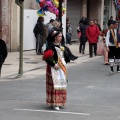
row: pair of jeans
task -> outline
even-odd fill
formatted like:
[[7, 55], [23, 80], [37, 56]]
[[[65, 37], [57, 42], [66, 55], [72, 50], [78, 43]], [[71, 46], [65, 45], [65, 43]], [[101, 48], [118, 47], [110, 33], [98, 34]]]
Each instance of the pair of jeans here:
[[90, 57], [93, 57], [93, 48], [94, 50], [94, 55], [96, 56], [97, 55], [96, 51], [97, 53], [97, 43], [89, 43], [89, 53]]
[[42, 48], [44, 39], [44, 35], [38, 34], [37, 33], [36, 46], [36, 52], [37, 54], [42, 53]]
[[66, 44], [70, 44], [71, 42], [71, 38], [70, 34], [66, 33]]

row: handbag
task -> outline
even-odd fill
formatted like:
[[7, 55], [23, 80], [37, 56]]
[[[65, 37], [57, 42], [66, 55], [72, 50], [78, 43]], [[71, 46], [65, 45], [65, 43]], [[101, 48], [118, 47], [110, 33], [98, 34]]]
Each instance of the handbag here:
[[79, 30], [78, 35], [79, 40], [81, 36], [81, 32]]
[[97, 51], [97, 55], [104, 55], [104, 44], [102, 40], [98, 43]]

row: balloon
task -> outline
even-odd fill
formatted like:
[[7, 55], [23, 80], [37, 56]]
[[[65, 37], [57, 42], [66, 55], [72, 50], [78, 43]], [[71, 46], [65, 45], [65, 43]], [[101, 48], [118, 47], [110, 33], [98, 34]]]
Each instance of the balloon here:
[[[58, 11], [59, 4], [59, 0], [36, 0], [36, 3], [37, 1], [40, 5], [41, 9], [37, 11], [37, 14], [40, 16], [44, 16], [45, 15], [45, 11], [50, 11], [52, 13], [57, 15], [58, 17], [59, 13], [59, 9]], [[66, 8], [64, 7], [62, 7], [62, 13], [63, 11], [62, 15], [66, 12]], [[65, 0], [62, 0], [62, 2], [65, 2]]]
[[65, 14], [66, 11], [66, 8], [63, 7], [62, 10]]
[[40, 0], [36, 0], [36, 2], [40, 3]]
[[41, 8], [45, 6], [45, 4], [46, 0], [40, 0], [40, 4], [39, 2]]
[[54, 5], [54, 6], [58, 8], [59, 6], [59, 2], [56, 0], [52, 0], [52, 1]]
[[41, 9], [37, 11], [37, 13], [39, 17], [43, 17], [45, 15], [44, 11], [42, 11]]
[[58, 10], [51, 2], [47, 0], [46, 5], [48, 6], [48, 10], [53, 13], [57, 15], [58, 15], [59, 11]]

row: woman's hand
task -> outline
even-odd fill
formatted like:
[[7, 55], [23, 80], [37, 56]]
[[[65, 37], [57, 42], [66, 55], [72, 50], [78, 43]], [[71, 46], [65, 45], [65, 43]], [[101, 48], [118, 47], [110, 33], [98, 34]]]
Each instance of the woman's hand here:
[[59, 68], [58, 64], [55, 64], [54, 69], [56, 70], [60, 69]]
[[108, 45], [106, 48], [107, 52], [109, 52], [110, 51]]

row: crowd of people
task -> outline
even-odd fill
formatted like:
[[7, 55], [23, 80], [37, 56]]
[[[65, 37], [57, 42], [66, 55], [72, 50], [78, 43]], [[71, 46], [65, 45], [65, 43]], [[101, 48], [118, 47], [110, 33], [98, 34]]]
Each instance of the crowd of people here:
[[[98, 55], [104, 55], [104, 61], [105, 65], [110, 65], [110, 70], [112, 74], [114, 71], [113, 66], [116, 65], [117, 65], [117, 67], [116, 71], [119, 72], [120, 72], [119, 65], [120, 67], [120, 34], [119, 25], [117, 21], [113, 20], [113, 16], [112, 15], [108, 21], [108, 28], [103, 30], [101, 28], [99, 24], [97, 19], [88, 21], [88, 20], [84, 14], [81, 20], [80, 20], [78, 29], [77, 30], [78, 34], [80, 32], [81, 34], [80, 39], [80, 43], [79, 52], [84, 54], [85, 50], [85, 44], [87, 40], [89, 44], [89, 54], [90, 58], [93, 58], [93, 52], [95, 56]], [[100, 41], [99, 39], [100, 36]], [[97, 48], [98, 46], [99, 48]], [[99, 49], [99, 51], [97, 50]]]
[[[44, 19], [43, 17], [39, 17], [33, 31], [36, 39], [36, 54], [39, 55], [43, 55], [42, 59], [47, 63], [46, 72], [46, 100], [47, 104], [51, 106], [56, 110], [60, 110], [60, 107], [65, 106], [66, 102], [67, 90], [66, 92], [67, 86], [67, 72], [66, 63], [68, 63], [77, 59], [78, 57], [72, 54], [72, 53], [68, 45], [68, 44], [71, 45], [72, 28], [70, 22], [69, 18], [66, 19], [66, 41], [65, 39], [62, 32], [61, 23], [58, 19], [54, 20], [55, 19], [51, 19], [49, 23], [45, 25], [44, 23]], [[84, 14], [82, 18], [79, 22], [79, 25], [76, 32], [80, 33], [80, 38], [79, 53], [81, 54], [85, 54], [85, 47], [87, 40], [89, 44], [89, 57], [91, 58], [98, 55], [98, 49], [99, 45], [102, 45], [103, 52], [105, 65], [110, 65], [110, 69], [111, 73], [114, 73], [114, 65], [116, 64], [117, 68], [116, 69], [117, 72], [120, 72], [120, 68], [119, 70], [120, 64], [120, 31], [118, 28], [118, 22], [112, 19], [114, 18], [112, 17], [111, 16], [108, 22], [108, 28], [104, 30], [102, 30], [99, 24], [97, 19], [88, 21], [88, 20]], [[6, 57], [7, 57], [7, 49], [6, 45], [4, 41], [0, 39], [0, 76], [1, 74], [1, 69]], [[45, 43], [45, 49], [42, 48], [44, 43]], [[99, 40], [99, 36], [101, 36], [100, 42]], [[101, 43], [103, 44], [98, 44]]]
[[[70, 62], [71, 60], [73, 61], [78, 58], [77, 56], [73, 55], [71, 51], [68, 46], [68, 44], [71, 45], [72, 29], [69, 17], [67, 17], [66, 22], [66, 41], [62, 33], [61, 23], [57, 18], [56, 20], [52, 19], [50, 21], [48, 24], [44, 25], [44, 19], [43, 17], [39, 17], [36, 25], [35, 26], [34, 31], [33, 29], [36, 39], [36, 54], [39, 55], [43, 55], [42, 59], [46, 61], [47, 65], [46, 70], [46, 97], [47, 95], [46, 101], [48, 105], [52, 106], [56, 110], [60, 110], [60, 107], [65, 105], [66, 101], [66, 97], [67, 91], [66, 93], [67, 83], [67, 72], [66, 63]], [[78, 34], [80, 34], [79, 39], [80, 40], [79, 51], [80, 54], [85, 54], [85, 49], [86, 43], [88, 40], [89, 46], [89, 57], [92, 58], [94, 54], [94, 56], [101, 55], [101, 54], [98, 50], [98, 48], [102, 50], [103, 52], [105, 65], [110, 65], [110, 70], [112, 74], [114, 71], [113, 67], [115, 63], [117, 66], [117, 72], [120, 72], [119, 65], [120, 67], [120, 32], [118, 28], [118, 23], [112, 19], [114, 18], [112, 16], [108, 22], [108, 28], [104, 30], [102, 30], [99, 24], [97, 19], [92, 20], [88, 20], [84, 14], [82, 18], [79, 22], [79, 25], [77, 29]], [[45, 49], [43, 50], [42, 51], [43, 41], [45, 41]], [[102, 45], [102, 47], [99, 46]], [[101, 44], [98, 43], [103, 43]]]

